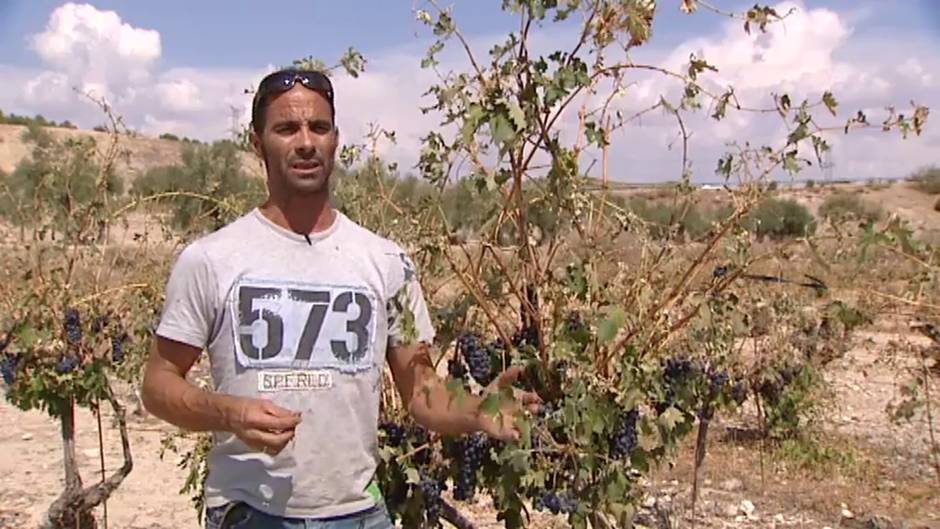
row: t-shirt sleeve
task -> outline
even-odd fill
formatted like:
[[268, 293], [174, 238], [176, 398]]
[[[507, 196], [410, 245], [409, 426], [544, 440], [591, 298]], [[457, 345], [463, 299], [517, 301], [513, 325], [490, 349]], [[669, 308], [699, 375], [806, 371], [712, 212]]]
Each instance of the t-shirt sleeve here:
[[398, 279], [395, 283], [400, 286], [388, 301], [387, 311], [389, 323], [388, 328], [388, 346], [392, 347], [404, 345], [410, 345], [423, 342], [429, 344], [433, 342], [435, 334], [423, 291], [417, 278], [415, 266], [403, 252], [398, 255], [399, 262], [393, 265], [393, 275]]
[[217, 293], [215, 278], [207, 255], [203, 249], [196, 244], [190, 244], [179, 255], [172, 268], [166, 287], [166, 296], [156, 334], [165, 338], [180, 342], [202, 349], [208, 346], [216, 310], [215, 298]]

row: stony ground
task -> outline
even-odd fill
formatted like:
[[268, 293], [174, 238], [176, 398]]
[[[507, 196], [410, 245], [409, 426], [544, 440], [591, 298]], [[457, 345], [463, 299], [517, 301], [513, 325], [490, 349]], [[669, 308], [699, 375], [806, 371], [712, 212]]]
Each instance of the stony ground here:
[[[748, 410], [713, 428], [694, 519], [690, 508], [691, 482], [691, 447], [685, 447], [673, 465], [652, 473], [641, 519], [649, 527], [835, 528], [840, 527], [880, 529], [921, 528], [940, 529], [940, 486], [928, 457], [929, 428], [921, 415], [909, 424], [894, 425], [888, 418], [885, 407], [898, 398], [900, 385], [908, 380], [909, 368], [920, 365], [915, 354], [927, 341], [916, 335], [873, 330], [859, 335], [849, 353], [829, 366], [827, 374], [834, 390], [831, 408], [827, 410], [825, 445], [831, 447], [836, 457], [806, 466], [740, 435], [753, 422]], [[20, 412], [3, 400], [0, 409], [0, 495], [0, 528], [34, 528], [63, 485], [62, 453], [57, 424], [39, 412]], [[108, 527], [135, 529], [197, 528], [196, 516], [186, 497], [178, 493], [186, 475], [171, 452], [164, 461], [159, 458], [162, 435], [170, 430], [155, 419], [128, 414], [135, 469], [108, 503]], [[78, 416], [78, 457], [86, 484], [101, 476], [96, 416], [83, 409]], [[105, 470], [109, 472], [122, 464], [118, 434], [107, 415], [103, 416]], [[459, 507], [481, 527], [499, 527], [489, 503], [483, 498], [476, 503]], [[539, 527], [565, 527], [561, 521], [541, 516], [533, 521]], [[940, 423], [934, 414], [934, 430], [940, 430]]]

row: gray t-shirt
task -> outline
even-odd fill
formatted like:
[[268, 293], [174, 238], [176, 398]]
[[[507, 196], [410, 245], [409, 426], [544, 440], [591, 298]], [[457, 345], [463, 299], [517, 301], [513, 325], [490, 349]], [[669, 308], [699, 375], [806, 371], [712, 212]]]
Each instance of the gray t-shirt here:
[[276, 225], [256, 209], [226, 226], [187, 245], [175, 261], [166, 288], [166, 298], [157, 335], [208, 350], [215, 391], [241, 396], [266, 398], [283, 407], [303, 413], [293, 441], [278, 456], [269, 456], [249, 448], [233, 434], [215, 431], [206, 486], [206, 504], [211, 507], [240, 500], [271, 514], [294, 517], [322, 517], [342, 515], [369, 508], [376, 503], [374, 476], [377, 464], [377, 423], [387, 346], [433, 340], [434, 333], [413, 263], [398, 245], [363, 228], [338, 212], [331, 228], [305, 237]]

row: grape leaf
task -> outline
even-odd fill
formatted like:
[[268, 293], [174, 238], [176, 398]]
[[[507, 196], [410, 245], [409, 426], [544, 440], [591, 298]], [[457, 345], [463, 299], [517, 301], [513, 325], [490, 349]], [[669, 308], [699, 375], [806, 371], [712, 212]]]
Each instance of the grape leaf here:
[[837, 110], [838, 104], [833, 95], [830, 91], [826, 91], [823, 96], [823, 102], [832, 115], [835, 116]]
[[681, 412], [674, 407], [670, 407], [660, 415], [658, 419], [659, 424], [661, 425], [669, 431], [672, 431], [676, 425], [680, 423], [684, 420]]
[[606, 343], [610, 342], [625, 323], [626, 315], [623, 309], [616, 305], [609, 313], [605, 319], [599, 324], [598, 331], [598, 338], [602, 343]]
[[489, 124], [491, 136], [494, 142], [498, 144], [504, 144], [513, 140], [516, 134], [514, 129], [507, 116], [501, 113], [493, 115]]
[[499, 394], [495, 393], [490, 393], [480, 404], [479, 408], [484, 414], [492, 416], [496, 414], [499, 410], [500, 398]]
[[516, 102], [510, 102], [508, 105], [508, 116], [515, 126], [516, 131], [523, 131], [526, 127], [526, 117], [524, 112]]

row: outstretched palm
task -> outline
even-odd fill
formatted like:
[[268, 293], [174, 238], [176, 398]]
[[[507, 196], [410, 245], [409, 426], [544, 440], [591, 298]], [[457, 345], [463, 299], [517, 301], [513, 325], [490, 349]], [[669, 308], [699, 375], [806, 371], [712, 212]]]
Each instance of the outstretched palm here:
[[[517, 391], [512, 398], [500, 398], [498, 410], [494, 415], [480, 411], [480, 429], [489, 436], [502, 441], [514, 442], [519, 440], [520, 434], [516, 421], [520, 413], [526, 410], [535, 414], [539, 409], [542, 401], [538, 395], [533, 392]], [[513, 366], [500, 373], [487, 387], [483, 394], [484, 399], [495, 394], [505, 393], [506, 388], [512, 390], [512, 385], [523, 372], [523, 367]]]

